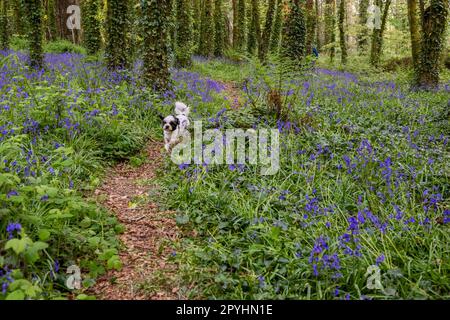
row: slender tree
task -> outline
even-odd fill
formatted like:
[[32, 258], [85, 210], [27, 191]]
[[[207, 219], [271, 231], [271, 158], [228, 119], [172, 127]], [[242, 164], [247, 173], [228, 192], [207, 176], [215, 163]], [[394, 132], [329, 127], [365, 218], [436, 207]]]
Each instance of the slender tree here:
[[335, 0], [326, 0], [325, 17], [326, 28], [325, 37], [325, 43], [329, 46], [329, 50], [330, 60], [333, 61], [335, 54], [335, 44], [336, 40], [335, 27]]
[[316, 15], [314, 5], [314, 0], [306, 0], [305, 8], [306, 22], [306, 29], [307, 27], [306, 36], [306, 40], [305, 49], [307, 54], [311, 54], [314, 42], [316, 25]]
[[422, 36], [419, 62], [416, 71], [416, 85], [425, 89], [435, 88], [439, 83], [439, 67], [440, 57], [444, 47], [444, 37], [446, 26], [448, 23], [448, 0], [431, 0], [430, 5], [426, 8], [421, 5], [423, 14], [422, 15]]
[[215, 0], [214, 17], [215, 30], [214, 35], [214, 55], [219, 57], [223, 55], [224, 45], [224, 19], [223, 15], [222, 6], [223, 5], [222, 0]]
[[198, 45], [199, 44], [201, 25], [201, 11], [202, 13], [201, 6], [201, 0], [192, 0], [193, 2], [192, 10], [193, 12], [192, 16], [193, 18], [193, 31], [192, 38], [196, 40], [194, 40], [194, 45]]
[[417, 0], [407, 0], [408, 10], [408, 18], [410, 31], [411, 41], [412, 56], [413, 66], [417, 66], [419, 64], [420, 44], [421, 40], [420, 35], [420, 31], [419, 22], [417, 14], [418, 13], [417, 8]]
[[341, 53], [341, 62], [342, 64], [346, 64], [347, 60], [347, 47], [346, 42], [344, 25], [345, 13], [345, 0], [340, 0], [339, 11], [339, 24], [338, 22], [339, 28], [339, 34]]
[[365, 52], [366, 52], [367, 47], [367, 43], [368, 31], [367, 24], [368, 16], [369, 0], [360, 0], [359, 5], [359, 26], [360, 30], [358, 33], [357, 39], [358, 47], [358, 52], [361, 54]]
[[85, 0], [82, 2], [83, 16], [82, 22], [84, 38], [85, 45], [89, 54], [95, 54], [99, 50], [101, 45], [100, 30], [100, 22], [98, 18], [99, 14], [100, 6], [100, 0]]
[[180, 67], [185, 67], [191, 65], [192, 43], [192, 32], [191, 32], [193, 24], [192, 17], [191, 4], [191, 0], [176, 0], [176, 50], [175, 64]]
[[322, 39], [321, 35], [322, 33], [322, 29], [321, 10], [321, 5], [319, 5], [319, 0], [315, 0], [315, 18], [316, 32], [315, 37], [317, 49], [320, 49], [322, 45]]
[[237, 12], [236, 16], [237, 20], [235, 24], [235, 27], [237, 27], [236, 34], [236, 43], [235, 48], [238, 50], [244, 50], [245, 48], [245, 43], [246, 39], [245, 35], [246, 27], [246, 0], [237, 0]]
[[238, 24], [238, 0], [232, 0], [232, 9], [233, 21], [232, 40], [233, 48], [237, 50], [238, 38], [239, 29]]
[[280, 42], [280, 38], [282, 27], [283, 21], [282, 23], [283, 17], [283, 0], [278, 0], [277, 2], [277, 6], [273, 25], [273, 29], [271, 38], [270, 43], [270, 51], [273, 53], [278, 53]]
[[106, 30], [107, 37], [106, 48], [106, 57], [107, 65], [110, 70], [128, 68], [129, 58], [127, 50], [128, 46], [127, 42], [128, 22], [128, 0], [107, 0], [107, 7]]
[[44, 66], [43, 51], [42, 44], [43, 36], [42, 23], [43, 19], [42, 15], [43, 11], [42, 2], [39, 0], [22, 0], [22, 4], [24, 11], [26, 15], [27, 27], [27, 33], [29, 42], [30, 62], [31, 67], [39, 69]]
[[[381, 24], [381, 29], [375, 28], [373, 30], [371, 48], [370, 63], [374, 66], [378, 66], [381, 57], [383, 41], [383, 37], [387, 22], [388, 13], [391, 2], [391, 0], [385, 0], [387, 1], [380, 0], [376, 0], [376, 4], [380, 9], [382, 13]], [[384, 7], [383, 5], [384, 2]]]
[[290, 5], [289, 12], [283, 27], [282, 52], [283, 56], [287, 57], [293, 61], [300, 62], [304, 56], [305, 50], [305, 41], [306, 33], [305, 20], [303, 12], [298, 0], [291, 0]]
[[[19, 35], [24, 35], [25, 33], [25, 15], [23, 11], [22, 0], [12, 0], [11, 3], [12, 8], [13, 12], [13, 27], [14, 33], [18, 34]], [[4, 0], [7, 1], [9, 0]]]
[[251, 20], [248, 31], [247, 42], [247, 52], [250, 54], [254, 54], [256, 49], [261, 41], [260, 18], [259, 11], [259, 7], [258, 0], [252, 0], [251, 3]]
[[7, 13], [7, 9], [8, 9], [6, 0], [0, 0], [0, 50], [7, 50], [9, 47], [9, 27]]
[[264, 61], [269, 50], [270, 43], [270, 39], [272, 34], [273, 21], [275, 9], [276, 0], [269, 0], [268, 2], [268, 6], [266, 14], [265, 25], [263, 30], [259, 47], [259, 53], [258, 53], [260, 61]]
[[142, 19], [144, 54], [143, 53], [144, 71], [144, 79], [148, 86], [153, 88], [156, 92], [163, 92], [169, 88], [170, 79], [168, 53], [169, 49], [168, 45], [169, 31], [169, 27], [171, 8], [170, 0], [142, 0]]
[[200, 41], [199, 46], [199, 53], [204, 56], [212, 56], [214, 49], [214, 27], [213, 18], [212, 1], [204, 1], [203, 7], [201, 27]]

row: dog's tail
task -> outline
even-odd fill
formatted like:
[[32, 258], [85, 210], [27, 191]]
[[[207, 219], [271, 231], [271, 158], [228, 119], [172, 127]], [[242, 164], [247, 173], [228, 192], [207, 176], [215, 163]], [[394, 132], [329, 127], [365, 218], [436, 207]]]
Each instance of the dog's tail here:
[[183, 115], [187, 117], [189, 114], [190, 110], [188, 106], [182, 102], [179, 102], [179, 101], [175, 103], [175, 113], [178, 115]]

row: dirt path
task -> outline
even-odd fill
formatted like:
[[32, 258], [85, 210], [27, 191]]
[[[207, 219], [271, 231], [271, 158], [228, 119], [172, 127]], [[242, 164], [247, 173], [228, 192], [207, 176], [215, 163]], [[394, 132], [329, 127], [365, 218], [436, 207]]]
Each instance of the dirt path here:
[[114, 300], [181, 299], [176, 281], [177, 264], [167, 261], [174, 249], [172, 245], [180, 237], [174, 218], [174, 212], [168, 211], [159, 211], [157, 205], [148, 201], [148, 193], [158, 193], [157, 188], [152, 184], [152, 180], [155, 176], [155, 172], [161, 163], [161, 157], [162, 143], [150, 141], [146, 149], [148, 161], [144, 164], [136, 168], [124, 163], [118, 165], [109, 171], [104, 183], [95, 193], [99, 198], [104, 198], [103, 205], [117, 215], [119, 221], [125, 226], [125, 232], [119, 237], [125, 247], [119, 253], [123, 266], [121, 271], [110, 271], [99, 279], [91, 291], [100, 299]]
[[[99, 279], [89, 293], [94, 294], [98, 299], [113, 300], [152, 300], [181, 299], [185, 298], [181, 292], [176, 275], [178, 269], [176, 264], [168, 259], [174, 251], [174, 245], [181, 237], [175, 221], [175, 213], [170, 211], [160, 211], [155, 203], [148, 201], [148, 193], [158, 193], [158, 188], [152, 183], [157, 169], [161, 166], [163, 143], [150, 140], [146, 150], [147, 154], [147, 162], [139, 167], [133, 167], [125, 163], [121, 163], [109, 170], [104, 183], [95, 193], [105, 207], [115, 214], [120, 222], [125, 226], [125, 232], [119, 237], [124, 246], [119, 253], [123, 267], [120, 271], [110, 271]], [[237, 110], [241, 105], [239, 89], [235, 84], [223, 82], [225, 95], [232, 101], [232, 108]]]
[[224, 86], [224, 92], [232, 104], [231, 105], [232, 109], [236, 109], [240, 108], [242, 103], [240, 100], [241, 95], [239, 94], [240, 89], [237, 84], [230, 82], [219, 81], [217, 82]]

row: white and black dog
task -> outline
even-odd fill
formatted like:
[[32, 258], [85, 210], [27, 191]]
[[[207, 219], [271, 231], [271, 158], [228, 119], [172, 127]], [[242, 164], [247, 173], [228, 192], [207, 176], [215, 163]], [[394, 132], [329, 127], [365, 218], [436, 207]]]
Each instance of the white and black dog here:
[[188, 133], [187, 129], [190, 123], [188, 118], [190, 109], [187, 105], [181, 102], [175, 102], [175, 115], [171, 115], [164, 117], [160, 115], [159, 116], [161, 119], [164, 132], [164, 138], [165, 148], [168, 152], [174, 144], [175, 145], [180, 142], [180, 138], [184, 137]]

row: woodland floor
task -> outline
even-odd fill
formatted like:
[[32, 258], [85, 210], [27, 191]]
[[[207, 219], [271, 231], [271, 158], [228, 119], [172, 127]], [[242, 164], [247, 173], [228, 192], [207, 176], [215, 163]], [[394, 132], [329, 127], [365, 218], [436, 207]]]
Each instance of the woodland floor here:
[[[123, 266], [121, 270], [111, 270], [97, 280], [96, 284], [90, 289], [90, 293], [103, 300], [158, 300], [181, 299], [185, 298], [182, 292], [177, 275], [178, 267], [176, 263], [172, 262], [169, 258], [175, 249], [175, 245], [181, 238], [181, 234], [176, 224], [174, 211], [161, 211], [156, 203], [147, 201], [149, 194], [158, 195], [158, 187], [152, 182], [161, 166], [164, 149], [162, 142], [152, 140], [147, 144], [146, 151], [147, 161], [139, 167], [134, 167], [126, 163], [120, 163], [108, 171], [102, 186], [95, 191], [95, 195], [100, 199], [106, 199], [102, 203], [105, 207], [116, 215], [120, 223], [124, 225], [125, 231], [120, 237], [123, 247], [119, 254]], [[230, 100], [232, 109], [236, 109], [241, 106], [239, 90], [235, 83], [220, 82], [224, 88], [224, 93]]]
[[[124, 267], [119, 271], [113, 270], [98, 279], [92, 291], [99, 299], [114, 300], [155, 300], [180, 299], [179, 290], [175, 282], [177, 268], [176, 264], [167, 260], [174, 250], [173, 245], [180, 236], [175, 220], [175, 213], [171, 211], [161, 211], [155, 203], [146, 201], [148, 194], [158, 192], [157, 187], [151, 183], [162, 161], [162, 143], [150, 140], [146, 149], [148, 161], [139, 167], [133, 167], [125, 163], [120, 163], [109, 171], [103, 185], [95, 191], [96, 196], [106, 195], [103, 205], [115, 214], [119, 220], [125, 227], [125, 232], [119, 237], [125, 248], [119, 254]], [[142, 199], [141, 205], [138, 200]]]

